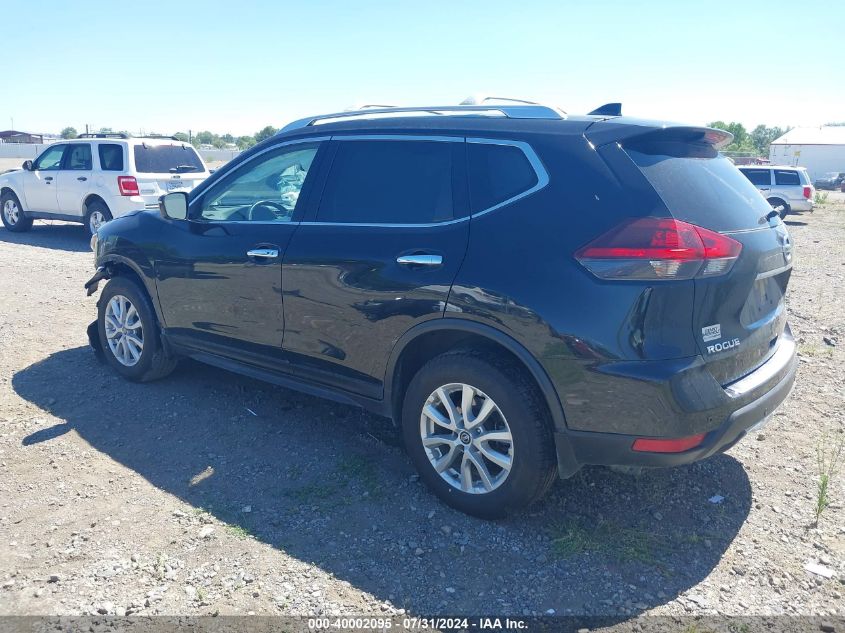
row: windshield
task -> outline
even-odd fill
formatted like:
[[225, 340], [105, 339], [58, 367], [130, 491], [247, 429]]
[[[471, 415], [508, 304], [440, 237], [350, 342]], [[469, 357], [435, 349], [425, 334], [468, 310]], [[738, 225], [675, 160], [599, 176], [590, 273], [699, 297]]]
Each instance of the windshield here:
[[162, 145], [153, 145], [141, 144], [134, 147], [135, 168], [139, 173], [182, 173], [201, 172], [205, 171], [202, 161], [191, 146], [182, 144]]

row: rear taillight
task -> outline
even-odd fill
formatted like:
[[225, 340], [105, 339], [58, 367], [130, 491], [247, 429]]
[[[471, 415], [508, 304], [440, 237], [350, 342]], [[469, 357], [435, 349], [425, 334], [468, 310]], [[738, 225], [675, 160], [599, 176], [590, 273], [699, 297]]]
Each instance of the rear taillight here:
[[804, 186], [803, 189], [803, 194], [804, 198], [809, 199], [812, 197], [812, 190], [810, 186]]
[[129, 176], [118, 176], [117, 179], [119, 191], [121, 196], [135, 196], [140, 195], [138, 183], [135, 177]]
[[723, 274], [729, 271], [740, 254], [742, 247], [741, 243], [722, 234], [674, 219], [648, 217], [625, 221], [575, 252], [576, 259], [592, 273], [601, 279], [636, 280], [674, 280]]

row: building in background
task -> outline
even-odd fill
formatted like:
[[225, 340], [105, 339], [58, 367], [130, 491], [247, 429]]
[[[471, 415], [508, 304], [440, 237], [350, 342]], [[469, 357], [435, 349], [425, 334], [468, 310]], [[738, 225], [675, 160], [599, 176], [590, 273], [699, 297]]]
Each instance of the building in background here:
[[794, 128], [771, 143], [769, 157], [772, 164], [777, 165], [803, 166], [807, 169], [812, 181], [830, 172], [845, 172], [845, 126], [823, 126], [821, 127], [804, 127]]
[[34, 134], [13, 130], [0, 131], [0, 142], [7, 143], [40, 144], [44, 143], [44, 136], [40, 134]]

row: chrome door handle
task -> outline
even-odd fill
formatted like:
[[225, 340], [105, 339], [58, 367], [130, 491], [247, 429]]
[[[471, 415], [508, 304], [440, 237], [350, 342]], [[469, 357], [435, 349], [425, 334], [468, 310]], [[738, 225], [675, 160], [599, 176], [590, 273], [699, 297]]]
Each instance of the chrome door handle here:
[[76, 180], [81, 181], [87, 181], [87, 177], [81, 176], [76, 178], [78, 179]]
[[440, 255], [423, 254], [419, 255], [409, 255], [401, 256], [396, 259], [396, 262], [401, 265], [437, 266], [442, 265], [443, 259]]
[[266, 248], [260, 248], [258, 249], [252, 249], [247, 252], [247, 256], [252, 258], [256, 258], [269, 259], [278, 258], [280, 252], [276, 249]]

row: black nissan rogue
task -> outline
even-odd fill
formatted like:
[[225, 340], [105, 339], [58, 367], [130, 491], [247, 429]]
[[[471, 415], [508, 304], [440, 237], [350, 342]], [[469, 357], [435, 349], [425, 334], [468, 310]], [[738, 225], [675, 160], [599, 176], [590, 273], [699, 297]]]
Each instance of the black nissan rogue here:
[[791, 241], [784, 225], [752, 184], [718, 150], [731, 136], [719, 130], [597, 114], [573, 117], [536, 104], [363, 110], [300, 120], [236, 158], [190, 193], [164, 195], [158, 211], [140, 211], [105, 224], [92, 240], [98, 273], [85, 285], [92, 294], [101, 279], [109, 279], [98, 300], [98, 319], [88, 334], [115, 371], [132, 381], [165, 377], [184, 356], [263, 380], [362, 407], [393, 419], [401, 427], [408, 452], [422, 478], [441, 499], [465, 512], [486, 517], [503, 516], [540, 498], [557, 476], [569, 477], [586, 464], [649, 467], [682, 465], [724, 451], [766, 420], [789, 393], [795, 377], [795, 345], [786, 322], [784, 297], [792, 267]]

